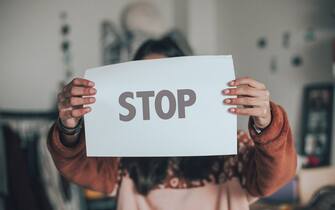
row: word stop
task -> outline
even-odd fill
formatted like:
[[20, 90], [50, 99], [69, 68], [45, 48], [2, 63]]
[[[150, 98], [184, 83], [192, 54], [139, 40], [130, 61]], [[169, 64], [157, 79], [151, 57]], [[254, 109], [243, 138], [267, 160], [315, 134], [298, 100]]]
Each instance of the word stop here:
[[[154, 103], [156, 112], [158, 116], [162, 119], [169, 119], [174, 116], [177, 108], [178, 110], [178, 118], [185, 118], [185, 107], [193, 105], [196, 101], [196, 94], [193, 90], [189, 89], [178, 89], [177, 92], [177, 99], [171, 91], [167, 90], [162, 90], [158, 92], [156, 96], [154, 91], [140, 91], [136, 92], [136, 97], [142, 99], [143, 120], [150, 120], [150, 114], [149, 101], [150, 103], [149, 97], [155, 97]], [[134, 92], [123, 92], [119, 97], [119, 102], [122, 107], [128, 110], [128, 115], [119, 114], [119, 119], [122, 121], [130, 121], [135, 118], [136, 114], [136, 108], [130, 103], [126, 101], [129, 98], [134, 99]], [[169, 106], [168, 111], [164, 112], [162, 104], [162, 101], [165, 96], [168, 100]]]

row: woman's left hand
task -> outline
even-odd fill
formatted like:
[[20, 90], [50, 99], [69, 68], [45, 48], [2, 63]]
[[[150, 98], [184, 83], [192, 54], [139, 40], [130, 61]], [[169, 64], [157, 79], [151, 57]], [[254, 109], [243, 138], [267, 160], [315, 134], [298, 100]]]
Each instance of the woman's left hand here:
[[270, 94], [265, 85], [249, 77], [241, 77], [227, 83], [233, 88], [228, 88], [223, 90], [223, 94], [229, 96], [238, 96], [235, 98], [226, 98], [224, 101], [225, 104], [230, 105], [236, 105], [239, 107], [229, 108], [229, 112], [239, 115], [244, 115], [253, 117], [255, 126], [262, 129], [268, 126], [271, 122], [270, 98]]

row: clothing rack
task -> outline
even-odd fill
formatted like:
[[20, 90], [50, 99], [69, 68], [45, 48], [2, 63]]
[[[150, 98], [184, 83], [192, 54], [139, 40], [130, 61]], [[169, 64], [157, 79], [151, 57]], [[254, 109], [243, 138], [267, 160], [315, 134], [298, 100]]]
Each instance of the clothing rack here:
[[26, 140], [28, 140], [32, 139], [36, 137], [35, 134], [39, 132], [39, 129], [49, 125], [48, 124], [48, 123], [56, 120], [59, 114], [55, 111], [24, 111], [4, 110], [0, 110], [0, 125], [8, 124], [16, 131], [17, 131], [23, 141], [22, 142], [22, 146], [24, 146], [26, 142]]
[[[27, 121], [43, 120], [41, 121], [47, 120], [49, 121], [57, 119], [58, 113], [55, 111], [25, 111], [5, 110], [0, 110], [0, 130], [1, 128], [2, 130], [2, 125], [4, 125], [13, 120], [19, 122], [29, 120]], [[6, 162], [5, 154], [4, 141], [2, 133], [1, 129], [0, 135], [0, 142], [1, 148], [0, 147], [1, 154], [0, 161], [1, 167], [0, 165], [1, 170], [0, 175], [0, 198], [2, 199], [6, 196], [7, 192], [7, 182], [6, 169], [7, 167], [5, 162]]]
[[[30, 194], [26, 200], [17, 194], [18, 190], [17, 186], [8, 183], [16, 183], [12, 180], [17, 180], [20, 175], [16, 176], [14, 169], [6, 170], [8, 164], [14, 165], [8, 162], [14, 158], [8, 158], [13, 156], [13, 150], [5, 150], [5, 147], [0, 148], [0, 164], [4, 167], [0, 168], [0, 210], [4, 210], [2, 203], [17, 205], [10, 199], [20, 197], [21, 203], [17, 208], [23, 203], [29, 206], [27, 209], [62, 209], [66, 210], [79, 209], [86, 209], [86, 202], [82, 191], [79, 187], [64, 180], [57, 172], [51, 161], [50, 157], [46, 155], [46, 140], [46, 135], [51, 125], [58, 117], [58, 113], [56, 110], [44, 111], [26, 111], [6, 110], [0, 109], [0, 128], [7, 126], [13, 130], [20, 141], [6, 141], [11, 143], [11, 148], [16, 148], [15, 152], [21, 156], [17, 163], [19, 166], [20, 174], [25, 174], [24, 184], [23, 192], [29, 192]], [[16, 142], [18, 142], [15, 147], [12, 145]], [[5, 139], [1, 139], [3, 144]]]

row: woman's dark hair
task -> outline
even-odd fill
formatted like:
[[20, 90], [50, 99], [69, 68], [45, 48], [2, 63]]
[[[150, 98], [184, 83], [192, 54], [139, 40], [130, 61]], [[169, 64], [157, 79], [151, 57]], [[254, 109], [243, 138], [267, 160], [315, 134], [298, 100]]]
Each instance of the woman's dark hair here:
[[150, 39], [144, 42], [139, 48], [135, 54], [133, 61], [134, 60], [140, 60], [144, 59], [144, 57], [150, 54], [161, 54], [167, 57], [173, 57], [186, 56], [186, 55], [176, 43], [175, 41], [168, 37], [164, 37], [164, 38], [156, 40], [152, 39]]
[[[191, 181], [203, 179], [207, 179], [211, 168], [213, 164], [212, 157], [125, 157], [121, 159], [122, 169], [127, 171], [130, 177], [134, 182], [137, 191], [142, 194], [145, 195], [156, 186], [164, 181], [167, 175], [167, 171], [170, 163], [172, 163], [178, 168], [175, 171], [176, 175]], [[134, 60], [140, 60], [151, 54], [161, 54], [167, 57], [173, 57], [184, 56], [186, 55], [171, 38], [167, 37], [157, 40], [150, 39], [143, 43], [135, 53]]]

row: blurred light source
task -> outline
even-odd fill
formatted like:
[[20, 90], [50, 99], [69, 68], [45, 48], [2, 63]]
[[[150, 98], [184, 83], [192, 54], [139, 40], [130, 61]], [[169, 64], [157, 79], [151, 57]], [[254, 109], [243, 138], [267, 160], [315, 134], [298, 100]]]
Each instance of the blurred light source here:
[[123, 12], [121, 18], [122, 25], [126, 31], [133, 32], [140, 32], [154, 36], [160, 36], [168, 30], [165, 22], [160, 14], [160, 12], [155, 6], [148, 2], [136, 2], [138, 3], [133, 3], [129, 5]]

